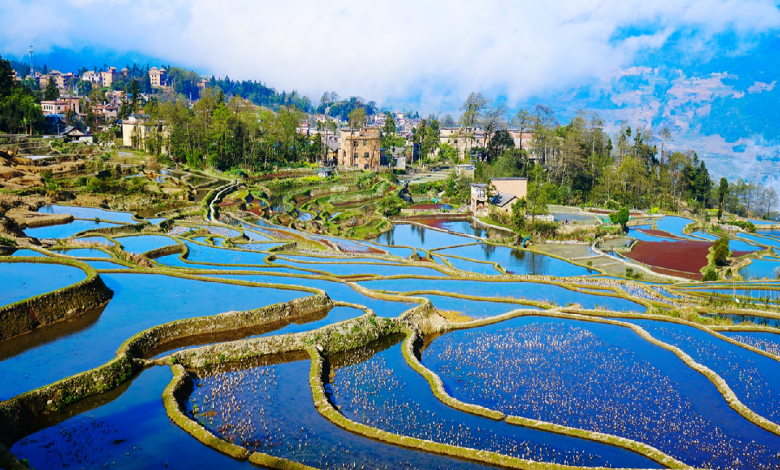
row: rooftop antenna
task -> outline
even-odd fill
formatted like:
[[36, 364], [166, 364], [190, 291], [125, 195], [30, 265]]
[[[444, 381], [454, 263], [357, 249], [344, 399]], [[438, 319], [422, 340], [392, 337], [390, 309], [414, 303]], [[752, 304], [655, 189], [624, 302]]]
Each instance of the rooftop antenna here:
[[34, 74], [33, 65], [33, 55], [34, 49], [32, 44], [29, 44], [28, 49], [29, 54], [30, 58], [30, 72], [31, 78], [35, 78]]

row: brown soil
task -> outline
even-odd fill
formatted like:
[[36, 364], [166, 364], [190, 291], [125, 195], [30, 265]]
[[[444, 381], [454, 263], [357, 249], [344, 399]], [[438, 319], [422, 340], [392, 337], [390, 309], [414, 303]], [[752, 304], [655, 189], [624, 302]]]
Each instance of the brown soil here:
[[653, 229], [634, 229], [637, 231], [648, 235], [665, 238], [676, 240], [688, 240], [677, 236], [667, 232]]
[[[711, 243], [707, 242], [687, 241], [665, 242], [651, 242], [639, 240], [630, 253], [624, 256], [634, 260], [654, 267], [656, 272], [681, 276], [696, 279], [701, 279], [700, 269], [708, 264], [708, 256]], [[661, 270], [671, 270], [678, 273], [665, 272]]]

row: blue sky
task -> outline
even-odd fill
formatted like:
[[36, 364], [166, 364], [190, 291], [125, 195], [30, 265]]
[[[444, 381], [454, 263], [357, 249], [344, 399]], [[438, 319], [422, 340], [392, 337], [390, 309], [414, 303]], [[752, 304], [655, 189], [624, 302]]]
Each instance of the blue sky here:
[[261, 81], [279, 90], [297, 90], [317, 100], [323, 91], [336, 91], [343, 97], [357, 95], [391, 107], [452, 114], [470, 91], [480, 91], [492, 99], [506, 102], [511, 109], [542, 103], [551, 104], [563, 120], [581, 108], [598, 111], [613, 130], [623, 119], [633, 126], [670, 127], [676, 135], [672, 147], [697, 150], [718, 175], [750, 178], [778, 186], [780, 145], [777, 104], [780, 100], [780, 9], [776, 0], [645, 0], [516, 2], [430, 1], [363, 2], [350, 0], [277, 2], [254, 0], [211, 2], [200, 0], [61, 0], [57, 2], [5, 0], [0, 5], [4, 26], [0, 31], [0, 53], [5, 57], [23, 57], [29, 43], [35, 44], [38, 58], [57, 68], [108, 64], [121, 67], [131, 61], [180, 65], [208, 74]]

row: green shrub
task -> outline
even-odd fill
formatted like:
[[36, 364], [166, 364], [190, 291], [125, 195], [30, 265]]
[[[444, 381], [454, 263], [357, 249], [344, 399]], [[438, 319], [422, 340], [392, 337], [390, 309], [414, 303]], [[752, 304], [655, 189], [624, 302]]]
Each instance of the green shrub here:
[[717, 281], [718, 277], [717, 273], [714, 268], [710, 267], [711, 268], [708, 268], [703, 277], [702, 281], [704, 282], [713, 281]]

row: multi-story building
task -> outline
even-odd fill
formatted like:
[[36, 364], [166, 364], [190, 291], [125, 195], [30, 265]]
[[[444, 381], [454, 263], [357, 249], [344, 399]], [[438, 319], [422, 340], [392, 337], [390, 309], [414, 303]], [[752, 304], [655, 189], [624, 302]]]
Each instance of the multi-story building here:
[[115, 67], [110, 67], [107, 71], [100, 72], [102, 86], [107, 87], [111, 87], [115, 81], [119, 80], [119, 73]]
[[73, 110], [77, 115], [80, 111], [79, 96], [71, 96], [65, 95], [56, 100], [50, 101], [41, 101], [42, 111], [43, 115], [61, 114], [64, 115], [69, 110]]
[[471, 184], [471, 190], [470, 207], [471, 211], [475, 213], [487, 210], [492, 207], [496, 210], [507, 214], [511, 213], [511, 207], [514, 202], [519, 199], [525, 199], [527, 195], [527, 178], [492, 178], [489, 184], [495, 189], [492, 194], [488, 194], [488, 185], [484, 184]]
[[387, 164], [384, 160], [385, 155], [381, 145], [381, 133], [379, 129], [375, 128], [363, 128], [359, 130], [341, 129], [340, 135], [341, 147], [338, 162], [339, 166], [356, 168], [370, 170], [376, 170], [382, 165]]
[[86, 81], [88, 81], [94, 84], [100, 85], [101, 83], [101, 76], [93, 71], [88, 71], [81, 75], [81, 80]]
[[467, 160], [470, 156], [472, 149], [476, 147], [484, 147], [488, 144], [484, 132], [478, 129], [451, 127], [445, 127], [440, 129], [440, 145], [445, 143], [458, 150], [459, 160]]
[[157, 67], [152, 67], [149, 71], [150, 82], [152, 87], [157, 88], [163, 87], [167, 86], [167, 71], [163, 68], [157, 69]]

